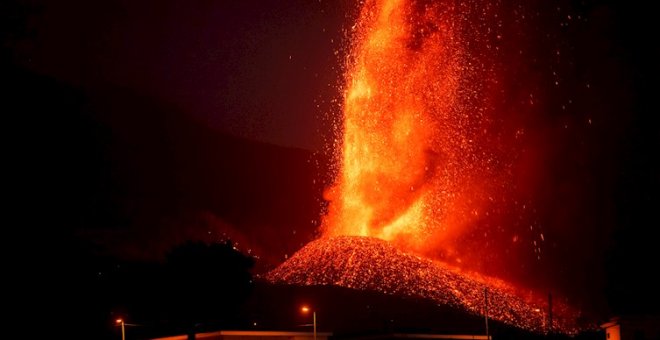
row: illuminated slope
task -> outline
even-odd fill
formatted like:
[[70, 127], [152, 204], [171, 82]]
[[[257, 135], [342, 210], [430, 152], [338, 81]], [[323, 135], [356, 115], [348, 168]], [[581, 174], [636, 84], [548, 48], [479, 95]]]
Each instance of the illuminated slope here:
[[[383, 293], [426, 298], [441, 304], [455, 307], [476, 314], [482, 314], [484, 303], [484, 288], [488, 289], [488, 313], [491, 318], [516, 327], [534, 331], [544, 331], [546, 327], [542, 303], [534, 303], [520, 297], [515, 288], [499, 280], [470, 273], [464, 273], [443, 264], [400, 251], [387, 242], [376, 238], [343, 236], [332, 238], [324, 238], [311, 242], [280, 266], [265, 276], [269, 282], [299, 285], [332, 285], [354, 289], [376, 291]], [[574, 333], [578, 330], [575, 322], [577, 314], [562, 305], [556, 305], [553, 311], [553, 329], [565, 333]]]

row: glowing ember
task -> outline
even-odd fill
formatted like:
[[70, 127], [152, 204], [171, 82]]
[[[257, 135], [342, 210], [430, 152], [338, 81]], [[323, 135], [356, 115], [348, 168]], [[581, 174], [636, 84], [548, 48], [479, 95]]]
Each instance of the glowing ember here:
[[[343, 110], [343, 140], [337, 147], [340, 153], [336, 182], [325, 195], [330, 203], [322, 225], [323, 238], [309, 244], [267, 276], [269, 281], [301, 285], [331, 285], [425, 298], [477, 314], [482, 312], [485, 287], [490, 293], [489, 313], [495, 320], [537, 332], [545, 329], [544, 301], [494, 278], [461, 271], [429, 258], [452, 260], [466, 268], [491, 268], [491, 252], [484, 251], [490, 233], [503, 229], [495, 216], [518, 204], [512, 182], [516, 145], [525, 130], [503, 122], [509, 108], [504, 109], [500, 95], [504, 90], [498, 77], [497, 44], [503, 36], [496, 31], [501, 24], [495, 5], [476, 1], [458, 2], [396, 0], [366, 0], [353, 30], [353, 44], [348, 58]], [[555, 303], [552, 329], [567, 333], [575, 333], [577, 314], [561, 303]], [[534, 239], [535, 258], [540, 259], [541, 249]], [[483, 235], [485, 242], [474, 242], [476, 231]], [[518, 243], [518, 234], [512, 234], [512, 243]], [[524, 224], [533, 232], [535, 223]], [[521, 209], [526, 212], [528, 206], [522, 202]], [[546, 240], [541, 233], [539, 243]], [[421, 258], [412, 253], [430, 257]]]
[[[438, 303], [460, 308], [475, 314], [483, 314], [484, 298], [484, 288], [488, 288], [488, 313], [491, 318], [517, 327], [540, 332], [546, 330], [546, 306], [538, 300], [520, 298], [514, 288], [499, 280], [471, 273], [465, 273], [441, 263], [406, 253], [395, 248], [387, 242], [374, 238], [341, 236], [333, 238], [325, 238], [311, 242], [275, 270], [269, 273], [266, 278], [269, 282], [303, 285], [333, 285], [355, 289], [377, 291], [388, 294], [405, 295], [430, 299]], [[553, 303], [553, 330], [566, 333], [577, 333], [576, 319], [578, 315], [560, 303]]]
[[500, 170], [485, 138], [488, 121], [483, 115], [483, 108], [476, 104], [484, 99], [482, 95], [486, 74], [473, 63], [465, 45], [463, 29], [466, 8], [440, 3], [419, 4], [404, 0], [372, 0], [365, 3], [355, 30], [355, 41], [349, 61], [344, 102], [343, 140], [340, 170], [336, 185], [326, 194], [331, 203], [323, 225], [325, 236], [348, 235], [369, 236], [394, 241], [399, 245], [423, 252], [428, 248], [457, 237], [464, 228], [473, 221], [487, 200], [488, 185], [500, 182]]

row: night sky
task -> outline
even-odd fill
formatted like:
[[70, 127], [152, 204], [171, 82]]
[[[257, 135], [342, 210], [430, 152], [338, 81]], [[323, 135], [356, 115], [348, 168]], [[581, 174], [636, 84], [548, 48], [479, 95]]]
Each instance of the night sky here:
[[[350, 1], [109, 1], [11, 1], [0, 4], [2, 106], [9, 171], [9, 196], [18, 224], [6, 225], [14, 250], [25, 257], [15, 263], [23, 272], [34, 256], [48, 258], [39, 264], [44, 271], [56, 273], [62, 264], [76, 257], [80, 249], [132, 259], [155, 259], [173, 245], [188, 239], [211, 241], [232, 237], [243, 251], [259, 254], [262, 268], [271, 268], [314, 237], [323, 208], [322, 190], [332, 182], [333, 142], [340, 111], [343, 62], [358, 6]], [[534, 58], [502, 66], [507, 73], [543, 82], [561, 80], [561, 89], [539, 84], [543, 103], [537, 116], [524, 122], [536, 133], [532, 143], [544, 153], [529, 156], [529, 174], [523, 179], [535, 182], [533, 193], [549, 245], [542, 263], [536, 262], [533, 250], [514, 273], [536, 275], [520, 281], [565, 293], [579, 306], [590, 306], [603, 314], [657, 312], [657, 263], [658, 193], [660, 189], [658, 103], [656, 92], [660, 58], [655, 15], [649, 5], [596, 1], [559, 1], [526, 6], [540, 13], [525, 38], [503, 45], [513, 51], [519, 43]], [[504, 2], [503, 8], [514, 8], [517, 3]]]

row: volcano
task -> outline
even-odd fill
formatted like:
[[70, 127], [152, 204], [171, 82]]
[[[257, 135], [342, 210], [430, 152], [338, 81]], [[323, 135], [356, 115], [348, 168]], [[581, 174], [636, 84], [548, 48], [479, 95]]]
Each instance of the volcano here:
[[498, 279], [460, 270], [439, 261], [435, 261], [399, 250], [387, 241], [370, 237], [340, 236], [319, 239], [309, 243], [290, 258], [265, 276], [266, 280], [273, 283], [307, 286], [326, 285], [427, 299], [441, 305], [452, 307], [477, 315], [483, 315], [487, 295], [487, 313], [490, 318], [515, 327], [536, 332], [554, 331], [569, 334], [576, 334], [580, 329], [577, 322], [580, 313], [561, 303], [554, 303], [551, 324], [542, 298], [536, 297]]

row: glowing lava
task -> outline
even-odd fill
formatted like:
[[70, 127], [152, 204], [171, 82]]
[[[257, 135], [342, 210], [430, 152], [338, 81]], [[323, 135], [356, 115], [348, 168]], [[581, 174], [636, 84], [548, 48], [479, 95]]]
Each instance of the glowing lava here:
[[483, 99], [479, 93], [485, 74], [478, 80], [470, 55], [464, 47], [460, 9], [452, 5], [435, 2], [423, 3], [404, 0], [371, 0], [364, 3], [355, 31], [355, 42], [349, 57], [344, 100], [344, 120], [340, 170], [336, 185], [328, 191], [327, 198], [331, 203], [323, 224], [324, 234], [329, 236], [344, 235], [370, 236], [392, 241], [402, 246], [423, 252], [432, 244], [439, 244], [455, 236], [477, 216], [485, 201], [487, 186], [485, 178], [497, 183], [493, 154], [482, 138], [488, 121], [477, 104]]
[[[481, 314], [484, 288], [492, 292], [492, 317], [505, 323], [538, 332], [544, 329], [543, 308], [545, 301], [498, 279], [457, 270], [438, 259], [448, 259], [451, 253], [470, 258], [471, 266], [451, 257], [465, 268], [477, 268], [486, 275], [492, 267], [492, 252], [486, 251], [491, 232], [504, 230], [496, 215], [505, 216], [517, 202], [512, 183], [518, 139], [525, 132], [503, 118], [511, 114], [500, 94], [504, 92], [498, 75], [497, 42], [501, 37], [492, 23], [499, 22], [497, 11], [489, 3], [397, 0], [365, 0], [353, 31], [353, 44], [348, 58], [343, 110], [343, 139], [340, 149], [338, 177], [325, 196], [331, 202], [322, 224], [323, 238], [310, 243], [265, 277], [271, 282], [305, 285], [332, 285], [426, 298], [476, 314]], [[559, 302], [555, 311], [557, 331], [575, 333], [577, 313]], [[505, 244], [493, 242], [494, 246], [508, 254]], [[540, 248], [533, 240], [536, 258], [540, 260]], [[523, 226], [533, 231], [533, 222]], [[513, 213], [522, 221], [522, 214]]]
[[[362, 290], [378, 291], [383, 293], [426, 298], [440, 304], [462, 309], [477, 315], [482, 314], [484, 303], [484, 288], [488, 289], [489, 298], [488, 309], [490, 318], [518, 327], [539, 332], [548, 330], [547, 315], [543, 313], [546, 305], [543, 300], [535, 300], [527, 294], [522, 294], [513, 287], [500, 280], [472, 273], [464, 272], [437, 261], [433, 261], [398, 250], [388, 242], [373, 238], [340, 236], [333, 238], [324, 238], [311, 242], [299, 251], [286, 262], [265, 277], [271, 282], [304, 285], [332, 285]], [[565, 333], [576, 333], [578, 329], [576, 322], [578, 315], [562, 303], [555, 303], [553, 310], [553, 330]]]

